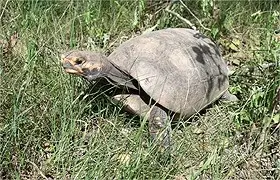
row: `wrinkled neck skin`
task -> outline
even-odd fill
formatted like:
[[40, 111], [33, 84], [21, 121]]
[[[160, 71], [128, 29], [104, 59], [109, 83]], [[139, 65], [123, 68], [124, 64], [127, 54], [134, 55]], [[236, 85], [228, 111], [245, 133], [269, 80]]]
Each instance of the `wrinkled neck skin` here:
[[132, 81], [133, 79], [132, 77], [125, 72], [123, 71], [114, 64], [107, 59], [104, 62], [102, 71], [105, 78], [109, 83], [115, 86], [116, 85], [120, 87], [121, 88], [127, 89], [128, 88], [137, 90], [137, 86], [136, 88]]

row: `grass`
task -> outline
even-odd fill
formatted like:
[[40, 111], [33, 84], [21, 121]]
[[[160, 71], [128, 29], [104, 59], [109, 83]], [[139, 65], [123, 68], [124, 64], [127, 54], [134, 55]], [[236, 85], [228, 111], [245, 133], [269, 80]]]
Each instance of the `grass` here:
[[[185, 23], [164, 10], [167, 5], [164, 1], [115, 1], [111, 0], [73, 1], [48, 1], [30, 0], [26, 1], [4, 0], [0, 2], [0, 151], [0, 179], [178, 179], [280, 179], [279, 102], [276, 102], [277, 90], [280, 86], [279, 59], [280, 41], [274, 33], [280, 26], [280, 4], [276, 1], [220, 1], [216, 2], [213, 16], [211, 1], [204, 0], [184, 2], [210, 31], [203, 29], [195, 18], [178, 2], [173, 5], [171, 9], [195, 24], [198, 29], [215, 39], [221, 46], [225, 57], [235, 72], [231, 77], [231, 91], [239, 97], [240, 101], [234, 104], [223, 104], [218, 102], [201, 114], [187, 121], [179, 121], [173, 131], [174, 146], [170, 160], [163, 156], [154, 148], [150, 146], [146, 124], [134, 117], [122, 111], [120, 107], [113, 104], [110, 99], [99, 92], [87, 92], [92, 85], [85, 83], [82, 79], [64, 74], [59, 61], [59, 54], [70, 49], [88, 49], [109, 53], [122, 42], [152, 27], [159, 29], [170, 27], [189, 27]], [[274, 63], [274, 66], [267, 68], [261, 67], [266, 63]]]

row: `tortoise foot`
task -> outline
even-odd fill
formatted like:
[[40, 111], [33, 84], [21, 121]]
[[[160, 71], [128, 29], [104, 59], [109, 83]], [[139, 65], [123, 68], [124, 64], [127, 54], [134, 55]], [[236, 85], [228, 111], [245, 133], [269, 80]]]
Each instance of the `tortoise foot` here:
[[171, 127], [169, 122], [167, 113], [163, 110], [160, 108], [156, 106], [154, 106], [151, 111], [150, 113], [149, 120], [149, 132], [154, 143], [159, 143], [160, 145], [161, 150], [164, 151], [168, 149], [170, 149], [171, 141]]

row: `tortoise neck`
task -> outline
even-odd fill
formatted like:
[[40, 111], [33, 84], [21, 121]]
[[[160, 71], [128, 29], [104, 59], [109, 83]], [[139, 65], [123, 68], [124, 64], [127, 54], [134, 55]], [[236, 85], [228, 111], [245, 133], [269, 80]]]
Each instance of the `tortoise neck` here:
[[113, 84], [114, 85], [126, 87], [134, 89], [138, 89], [133, 85], [132, 79], [133, 81], [133, 79], [129, 74], [122, 70], [116, 65], [108, 60], [107, 60], [105, 64], [105, 69], [104, 73], [105, 77], [109, 83]]

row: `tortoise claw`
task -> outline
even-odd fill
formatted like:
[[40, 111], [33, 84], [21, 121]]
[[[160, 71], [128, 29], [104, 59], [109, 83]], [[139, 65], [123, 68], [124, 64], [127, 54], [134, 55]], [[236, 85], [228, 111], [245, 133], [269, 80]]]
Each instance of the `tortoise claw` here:
[[236, 96], [232, 94], [227, 90], [221, 97], [221, 99], [220, 97], [221, 101], [226, 102], [236, 102], [240, 100], [236, 97]]

